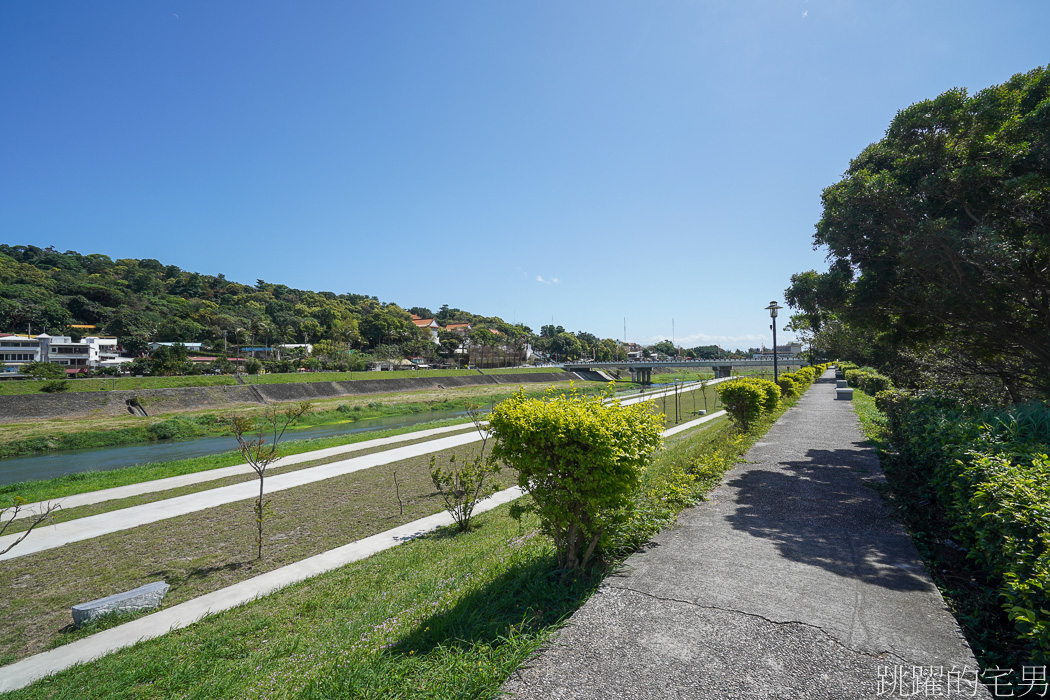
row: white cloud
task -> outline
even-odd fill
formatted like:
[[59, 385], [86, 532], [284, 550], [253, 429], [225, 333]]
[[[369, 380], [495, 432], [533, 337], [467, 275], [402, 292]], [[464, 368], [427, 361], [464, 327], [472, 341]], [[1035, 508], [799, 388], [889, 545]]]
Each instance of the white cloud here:
[[545, 284], [558, 284], [560, 280], [556, 277], [547, 278], [547, 279], [539, 275], [536, 276], [536, 281]]
[[808, 10], [806, 10], [802, 12], [802, 16], [803, 18], [807, 18], [808, 16]]

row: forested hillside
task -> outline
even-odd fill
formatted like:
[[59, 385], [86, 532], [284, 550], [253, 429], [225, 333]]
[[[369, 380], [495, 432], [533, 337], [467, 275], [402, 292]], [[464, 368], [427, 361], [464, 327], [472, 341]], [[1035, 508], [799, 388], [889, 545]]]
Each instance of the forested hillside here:
[[127, 351], [142, 350], [149, 341], [203, 341], [221, 349], [224, 339], [230, 345], [311, 342], [322, 354], [327, 347], [372, 349], [391, 344], [410, 354], [433, 355], [434, 345], [411, 322], [411, 312], [423, 317], [435, 316], [443, 323], [459, 321], [498, 330], [508, 339], [528, 339], [532, 330], [522, 325], [511, 325], [496, 317], [483, 317], [446, 306], [434, 315], [426, 308], [403, 309], [372, 296], [301, 290], [260, 280], [253, 286], [188, 271], [150, 259], [112, 259], [105, 255], [0, 244], [0, 331], [68, 334], [70, 324], [96, 325], [99, 333], [117, 336]]

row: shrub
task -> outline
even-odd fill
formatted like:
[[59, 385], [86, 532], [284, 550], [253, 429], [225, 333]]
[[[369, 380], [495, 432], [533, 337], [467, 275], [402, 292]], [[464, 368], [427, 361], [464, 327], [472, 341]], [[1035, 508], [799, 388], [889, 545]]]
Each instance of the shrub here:
[[779, 404], [781, 397], [781, 391], [779, 386], [769, 380], [749, 377], [738, 380], [751, 384], [760, 390], [763, 395], [763, 410], [766, 412], [772, 412]]
[[58, 380], [51, 380], [43, 383], [40, 388], [41, 392], [52, 393], [63, 392], [69, 390], [69, 385], [67, 380], [62, 379]]
[[980, 567], [998, 591], [1006, 611], [1021, 638], [1028, 643], [1032, 662], [1042, 664], [1050, 659], [1050, 459], [1046, 454], [1050, 445], [1050, 405], [1034, 403], [1003, 409], [964, 405], [954, 398], [938, 395], [918, 395], [888, 390], [875, 394], [876, 405], [886, 416], [891, 438], [899, 454], [898, 468], [907, 470], [918, 480], [924, 496], [939, 503], [955, 537], [968, 548], [968, 557]]
[[481, 449], [457, 462], [455, 453], [451, 455], [447, 469], [438, 466], [436, 456], [431, 455], [429, 464], [432, 481], [444, 501], [447, 510], [462, 533], [469, 529], [475, 507], [480, 501], [496, 492], [500, 485], [490, 479], [501, 472], [499, 463], [490, 454], [487, 458], [485, 454], [489, 434], [482, 425], [481, 410], [479, 404], [471, 403], [467, 407], [468, 414], [482, 441]]
[[753, 383], [741, 380], [737, 380], [718, 384], [718, 393], [723, 406], [734, 422], [738, 424], [743, 430], [748, 430], [762, 414], [764, 406], [765, 393]]
[[503, 460], [518, 471], [518, 484], [531, 496], [545, 532], [553, 537], [560, 569], [580, 569], [586, 567], [596, 550], [602, 536], [632, 515], [632, 496], [639, 487], [641, 470], [649, 456], [659, 447], [662, 422], [647, 402], [624, 407], [617, 401], [603, 404], [604, 395], [586, 397], [573, 387], [569, 393], [555, 394], [551, 391], [542, 399], [529, 399], [521, 389], [511, 398], [495, 406], [489, 418], [491, 432], [495, 440], [493, 456]]
[[788, 374], [784, 374], [779, 377], [777, 382], [783, 396], [788, 398], [796, 396], [798, 392], [796, 383], [794, 378]]

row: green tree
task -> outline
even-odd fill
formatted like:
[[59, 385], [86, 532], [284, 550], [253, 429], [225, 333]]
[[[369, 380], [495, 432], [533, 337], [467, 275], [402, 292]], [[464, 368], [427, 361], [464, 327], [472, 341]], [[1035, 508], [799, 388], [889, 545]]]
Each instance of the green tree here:
[[510, 399], [497, 405], [490, 415], [490, 429], [495, 442], [492, 454], [517, 470], [519, 486], [529, 493], [544, 529], [554, 539], [559, 566], [564, 569], [580, 569], [588, 565], [603, 535], [616, 523], [629, 516], [632, 505], [631, 496], [639, 486], [641, 470], [648, 458], [660, 446], [662, 422], [646, 402], [624, 407], [617, 401], [605, 404], [602, 396], [585, 397], [574, 388], [569, 393], [549, 394], [543, 399], [529, 399], [522, 389]]
[[48, 362], [43, 362], [34, 361], [23, 364], [19, 369], [20, 373], [39, 379], [62, 379], [66, 377], [64, 369], [59, 365]]
[[676, 348], [670, 340], [666, 339], [650, 347], [655, 350], [664, 355], [673, 357], [676, 356]]
[[179, 342], [169, 346], [165, 345], [158, 346], [150, 357], [152, 370], [154, 374], [166, 376], [178, 375], [186, 372], [188, 361], [188, 355], [186, 347]]
[[793, 278], [787, 293], [788, 303], [807, 314], [819, 337], [823, 325], [833, 317], [852, 331], [869, 332], [873, 357], [889, 364], [897, 352], [910, 353], [919, 369], [931, 369], [938, 354], [952, 360], [937, 367], [948, 374], [995, 377], [1015, 402], [1030, 396], [1050, 396], [1050, 273], [1050, 70], [1044, 66], [971, 96], [957, 88], [898, 112], [882, 140], [868, 147], [852, 161], [842, 181], [823, 191], [823, 212], [813, 241], [829, 249], [830, 270], [825, 273], [803, 273]]
[[578, 359], [582, 353], [582, 346], [578, 339], [571, 333], [562, 332], [549, 339], [548, 349], [564, 360]]

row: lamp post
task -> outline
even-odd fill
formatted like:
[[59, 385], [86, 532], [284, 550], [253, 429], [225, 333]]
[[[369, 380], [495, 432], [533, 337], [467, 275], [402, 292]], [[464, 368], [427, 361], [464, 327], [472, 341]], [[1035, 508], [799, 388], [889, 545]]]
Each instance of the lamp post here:
[[774, 371], [774, 382], [778, 382], [778, 371], [776, 337], [776, 323], [777, 313], [779, 309], [783, 308], [774, 301], [771, 301], [768, 307], [764, 307], [769, 311], [772, 320], [771, 327], [773, 334], [773, 349]]

